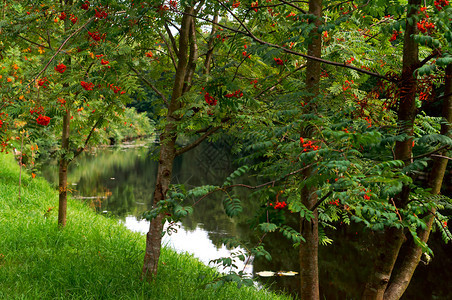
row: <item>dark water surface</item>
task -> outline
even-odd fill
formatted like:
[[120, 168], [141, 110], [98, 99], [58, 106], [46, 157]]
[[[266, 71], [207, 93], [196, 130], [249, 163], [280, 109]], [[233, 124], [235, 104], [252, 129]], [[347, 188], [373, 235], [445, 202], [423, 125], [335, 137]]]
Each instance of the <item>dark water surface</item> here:
[[[130, 229], [144, 233], [148, 231], [148, 222], [140, 219], [140, 215], [151, 207], [157, 168], [156, 162], [150, 159], [150, 151], [147, 146], [135, 147], [133, 143], [129, 147], [97, 149], [80, 157], [70, 168], [68, 178], [74, 196], [79, 197], [101, 213], [113, 214]], [[222, 207], [222, 195], [214, 194], [197, 204], [193, 213], [181, 223], [177, 233], [165, 238], [163, 242], [181, 252], [186, 251], [193, 254], [207, 264], [213, 259], [230, 255], [231, 251], [222, 242], [222, 238], [235, 236], [242, 240], [258, 243], [259, 238], [247, 223], [247, 218], [258, 209], [258, 203], [242, 190], [237, 192], [243, 202], [244, 212], [237, 218], [231, 219], [226, 216]], [[339, 225], [337, 231], [326, 231], [327, 235], [334, 240], [333, 245], [319, 246], [319, 266], [321, 290], [321, 299], [359, 299], [371, 265], [369, 259], [372, 255], [372, 240], [374, 236], [357, 225], [347, 227]], [[231, 156], [223, 149], [228, 145], [216, 144], [208, 144], [197, 148], [183, 155], [176, 160], [174, 167], [173, 183], [184, 183], [189, 188], [205, 184], [220, 185], [234, 169]], [[443, 243], [439, 234], [433, 233], [430, 240], [435, 255], [428, 265], [420, 264], [403, 299], [452, 299], [452, 247]], [[275, 233], [267, 236], [264, 242], [265, 249], [272, 255], [272, 260], [256, 259], [246, 268], [242, 262], [238, 262], [238, 268], [253, 276], [260, 271], [298, 271], [298, 253], [291, 243], [279, 234]], [[259, 278], [260, 282], [276, 290], [282, 290], [292, 293], [295, 297], [300, 279], [298, 275], [291, 277], [279, 277]], [[58, 175], [56, 162], [43, 164], [42, 174], [56, 186]], [[287, 213], [287, 219], [292, 221], [296, 229], [296, 218]], [[239, 247], [232, 251], [245, 251]]]

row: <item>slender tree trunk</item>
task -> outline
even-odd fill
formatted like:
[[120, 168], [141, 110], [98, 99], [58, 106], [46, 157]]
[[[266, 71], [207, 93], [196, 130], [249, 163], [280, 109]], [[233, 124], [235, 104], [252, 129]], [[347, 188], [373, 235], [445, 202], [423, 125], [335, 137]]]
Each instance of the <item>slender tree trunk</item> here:
[[[415, 270], [419, 263], [422, 253], [422, 249], [412, 241], [410, 241], [407, 253], [404, 258], [397, 273], [392, 280], [384, 295], [384, 299], [391, 300], [400, 299], [410, 282]], [[443, 108], [443, 115], [444, 121], [441, 126], [441, 134], [448, 135], [451, 128], [452, 118], [452, 65], [448, 65], [446, 69], [445, 80], [445, 89], [444, 94], [448, 96], [444, 99]], [[433, 160], [433, 164], [429, 179], [429, 186], [433, 195], [439, 194], [441, 189], [442, 184], [448, 161], [446, 158], [436, 156]], [[430, 214], [425, 217], [426, 229], [419, 230], [418, 235], [422, 242], [427, 242], [429, 237], [434, 219], [434, 215], [435, 211], [431, 211]], [[446, 149], [443, 152], [438, 155], [446, 155]]]
[[[407, 14], [406, 28], [404, 38], [402, 80], [400, 84], [400, 97], [398, 111], [398, 119], [399, 133], [404, 133], [410, 136], [413, 136], [413, 126], [416, 113], [415, 101], [417, 81], [413, 73], [419, 65], [418, 52], [418, 44], [412, 39], [412, 35], [417, 33], [416, 23], [413, 18], [416, 14], [422, 0], [409, 0], [409, 5], [410, 9]], [[393, 227], [385, 229], [381, 240], [378, 244], [376, 259], [374, 263], [374, 267], [365, 288], [363, 295], [363, 299], [383, 299], [388, 284], [400, 249], [404, 241], [406, 240], [403, 229], [399, 229]], [[409, 165], [412, 152], [412, 138], [396, 142], [395, 149], [395, 159], [404, 161]], [[397, 208], [402, 208], [407, 204], [410, 191], [409, 186], [404, 186], [401, 193], [393, 199], [394, 203]], [[408, 19], [412, 19], [411, 25]]]
[[69, 162], [65, 157], [66, 154], [69, 150], [70, 121], [71, 116], [70, 109], [67, 109], [66, 113], [63, 118], [63, 124], [61, 144], [61, 148], [64, 152], [60, 158], [59, 163], [59, 197], [58, 220], [58, 225], [63, 228], [66, 224], [67, 206], [67, 174]]
[[[306, 241], [301, 242], [299, 251], [300, 273], [300, 298], [305, 300], [314, 299], [319, 299], [318, 257], [318, 246], [319, 242], [318, 235], [318, 211], [314, 210], [314, 217], [310, 220], [302, 219], [300, 223], [300, 232]], [[322, 20], [322, 0], [309, 0], [309, 13], [315, 16], [315, 27], [310, 33], [310, 43], [308, 46], [308, 55], [321, 58], [321, 37], [317, 30]], [[306, 66], [306, 88], [310, 95], [305, 99], [307, 104], [318, 95], [321, 70], [320, 63], [312, 60], [308, 60]], [[302, 190], [301, 201], [308, 209], [312, 208], [317, 201], [316, 187], [304, 187]], [[305, 138], [313, 134], [306, 127], [302, 132]], [[308, 169], [303, 174], [305, 178], [311, 176], [312, 170]], [[311, 104], [306, 108], [315, 110], [315, 104]]]
[[[69, 108], [67, 106], [66, 113], [63, 117], [62, 135], [61, 142], [61, 149], [63, 152], [59, 160], [59, 196], [58, 219], [58, 226], [61, 228], [65, 227], [66, 223], [67, 215], [67, 176], [69, 161], [66, 156], [69, 151], [70, 122], [71, 118], [71, 113]], [[69, 19], [66, 19], [64, 25], [66, 31], [70, 30]], [[66, 0], [63, 5], [70, 6], [72, 5], [72, 0]], [[69, 85], [65, 84], [63, 85], [66, 87]], [[68, 64], [70, 66], [70, 58]]]
[[218, 18], [219, 18], [217, 13], [216, 12], [213, 18], [212, 23], [213, 23], [209, 40], [207, 44], [207, 50], [206, 57], [204, 63], [204, 68], [203, 73], [208, 75], [209, 74], [210, 74], [211, 65], [213, 57], [215, 34], [216, 34], [217, 28], [215, 24], [218, 23]]
[[[173, 164], [176, 154], [176, 146], [177, 132], [176, 127], [177, 117], [173, 113], [182, 107], [179, 99], [183, 94], [184, 89], [187, 85], [185, 78], [191, 79], [191, 68], [187, 68], [190, 63], [188, 57], [190, 50], [190, 35], [193, 24], [193, 20], [191, 16], [194, 11], [193, 7], [187, 7], [181, 22], [179, 44], [178, 61], [171, 99], [169, 105], [166, 120], [166, 125], [162, 134], [160, 137], [161, 145], [158, 170], [154, 195], [154, 205], [165, 198], [171, 182]], [[156, 218], [151, 221], [149, 231], [147, 234], [146, 247], [143, 267], [142, 272], [142, 278], [149, 280], [157, 274], [161, 247], [162, 232], [164, 223], [164, 214], [159, 214]], [[194, 44], [197, 41], [193, 40]], [[191, 65], [192, 69], [195, 66]]]

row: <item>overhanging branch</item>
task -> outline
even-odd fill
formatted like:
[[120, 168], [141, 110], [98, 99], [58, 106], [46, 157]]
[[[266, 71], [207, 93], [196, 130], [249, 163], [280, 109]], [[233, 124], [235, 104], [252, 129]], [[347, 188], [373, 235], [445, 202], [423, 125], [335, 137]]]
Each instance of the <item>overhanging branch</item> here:
[[175, 155], [178, 156], [194, 148], [200, 144], [202, 142], [209, 136], [221, 128], [221, 126], [217, 126], [212, 128], [206, 132], [200, 137], [195, 141], [187, 146], [184, 147], [176, 151]]
[[240, 23], [241, 27], [245, 28], [245, 31], [240, 30], [236, 29], [230, 27], [219, 23], [215, 23], [211, 20], [192, 14], [184, 12], [180, 12], [183, 14], [187, 14], [191, 16], [213, 24], [228, 30], [232, 32], [238, 33], [251, 38], [258, 43], [264, 45], [274, 48], [279, 49], [289, 54], [302, 57], [311, 60], [326, 64], [340, 67], [354, 70], [361, 73], [365, 74], [391, 82], [398, 83], [398, 81], [393, 78], [388, 77], [380, 74], [356, 67], [350, 65], [345, 62], [341, 63], [327, 60], [323, 59], [313, 56], [297, 52], [279, 45], [273, 44], [262, 40], [258, 38], [247, 28], [243, 22], [241, 22], [235, 14], [221, 3], [226, 10]]

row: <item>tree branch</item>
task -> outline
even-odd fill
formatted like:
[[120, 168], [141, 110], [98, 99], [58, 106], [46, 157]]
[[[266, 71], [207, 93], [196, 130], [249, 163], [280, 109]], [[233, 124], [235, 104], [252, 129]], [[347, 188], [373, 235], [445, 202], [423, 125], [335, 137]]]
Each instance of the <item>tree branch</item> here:
[[103, 119], [102, 115], [96, 122], [91, 129], [85, 141], [84, 146], [77, 149], [74, 154], [73, 158], [69, 160], [69, 162], [73, 160], [81, 154], [86, 148], [93, 133], [97, 127]]
[[183, 89], [183, 93], [185, 93], [189, 91], [190, 90], [193, 77], [196, 67], [196, 63], [198, 59], [198, 48], [196, 35], [195, 20], [193, 17], [191, 20], [189, 37], [190, 43], [190, 50], [188, 63], [184, 81], [185, 81]]
[[170, 45], [163, 34], [159, 31], [158, 33], [160, 37], [161, 37], [165, 44], [168, 50], [170, 58], [171, 58], [173, 65], [176, 70], [177, 67], [176, 60], [174, 55], [172, 47], [174, 48], [174, 44], [173, 46]]
[[19, 34], [17, 36], [22, 39], [30, 43], [43, 48], [50, 49], [51, 49], [51, 48], [42, 44], [37, 43], [32, 41], [27, 38], [24, 37]]
[[175, 54], [178, 56], [179, 50], [178, 50], [176, 42], [172, 34], [170, 29], [167, 24], [166, 22], [164, 25], [164, 26], [167, 32], [168, 36], [170, 40]]
[[447, 156], [440, 155], [434, 154], [432, 154], [432, 156], [441, 158], [449, 160], [452, 160], [452, 158]]
[[301, 12], [305, 14], [307, 14], [307, 12], [299, 7], [291, 3], [284, 0], [278, 0], [281, 2], [292, 7]]
[[132, 71], [134, 71], [141, 80], [146, 84], [160, 96], [164, 102], [167, 107], [168, 105], [167, 99], [163, 93], [159, 90], [149, 81], [145, 78], [143, 76], [140, 72], [133, 67], [132, 66], [128, 66], [130, 67]]
[[418, 68], [419, 68], [426, 64], [427, 62], [436, 57], [440, 54], [438, 50], [434, 50], [431, 54], [422, 60], [419, 64]]
[[210, 73], [210, 69], [211, 63], [213, 56], [214, 44], [213, 46], [214, 40], [214, 36], [217, 30], [215, 25], [214, 24], [218, 22], [218, 13], [216, 12], [214, 17], [213, 18], [212, 23], [213, 23], [210, 36], [207, 45], [207, 50], [206, 57], [204, 63], [204, 68], [203, 73], [208, 75]]
[[430, 156], [434, 156], [432, 155], [443, 150], [449, 148], [449, 145], [445, 145], [437, 149], [424, 154], [419, 155], [414, 157], [405, 159], [404, 161], [407, 161], [422, 158]]
[[87, 22], [75, 31], [67, 38], [64, 41], [57, 50], [45, 66], [37, 75], [26, 87], [26, 88], [31, 84], [37, 80], [41, 75], [47, 69], [50, 64], [54, 59], [59, 52], [61, 52], [62, 49], [65, 45], [71, 38], [77, 34], [91, 22], [95, 17], [94, 16], [87, 20]]
[[325, 200], [333, 193], [333, 191], [329, 191], [329, 192], [316, 202], [314, 206], [309, 210], [312, 211], [313, 211]]
[[[354, 70], [358, 72], [382, 79], [394, 83], [398, 83], [398, 81], [390, 77], [387, 77], [378, 73], [373, 72], [363, 69], [349, 65], [345, 62], [341, 63], [327, 60], [294, 51], [285, 47], [267, 42], [264, 41], [258, 38], [246, 27], [244, 23], [240, 21], [234, 13], [221, 3], [220, 4], [228, 10], [241, 26], [245, 28], [245, 31], [240, 30], [232, 28], [228, 26], [217, 23], [213, 23], [216, 25], [223, 28], [233, 32], [239, 33], [243, 35], [251, 38], [259, 44], [266, 45], [270, 47], [279, 49], [289, 54], [302, 57], [311, 60], [326, 64], [331, 65], [337, 66]], [[183, 14], [187, 14], [194, 17], [198, 18], [207, 22], [212, 23], [212, 20], [191, 14], [190, 13], [182, 12]]]
[[262, 95], [268, 91], [272, 90], [284, 80], [291, 75], [296, 72], [306, 67], [306, 64], [304, 64], [293, 70], [295, 71], [290, 72], [281, 78], [273, 85], [265, 89], [259, 93], [256, 97], [257, 98], [261, 97]]
[[243, 184], [236, 184], [230, 185], [220, 188], [217, 189], [207, 193], [194, 203], [193, 206], [195, 205], [208, 196], [218, 191], [223, 191], [226, 189], [228, 189], [236, 187], [241, 187], [253, 190], [261, 188], [269, 185], [273, 185], [278, 181], [282, 180], [286, 178], [297, 174], [311, 167], [315, 163], [312, 163], [302, 168], [289, 173], [282, 177], [262, 184], [256, 186], [252, 186]]
[[202, 142], [209, 136], [221, 128], [221, 126], [217, 126], [212, 128], [205, 133], [195, 141], [187, 146], [184, 147], [176, 151], [175, 156], [178, 156], [194, 148], [200, 144]]

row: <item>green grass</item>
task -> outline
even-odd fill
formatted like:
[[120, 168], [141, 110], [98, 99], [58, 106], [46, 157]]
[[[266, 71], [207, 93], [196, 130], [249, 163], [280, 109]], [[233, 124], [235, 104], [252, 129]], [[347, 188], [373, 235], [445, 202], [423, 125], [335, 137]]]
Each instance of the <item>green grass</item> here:
[[[144, 252], [145, 239], [143, 235], [130, 231], [116, 221], [97, 214], [85, 205], [70, 198], [68, 205], [68, 224], [62, 231], [57, 228], [57, 194], [43, 179], [37, 178], [33, 179], [27, 174], [23, 175], [22, 201], [18, 201], [18, 187], [19, 169], [12, 157], [0, 153], [0, 299], [216, 299], [289, 299], [288, 297], [269, 292], [248, 287], [237, 288], [236, 284], [228, 284], [216, 289], [203, 287], [217, 276], [216, 271], [206, 266], [188, 254], [178, 254], [170, 249], [162, 249], [158, 277], [151, 283], [139, 281]], [[45, 213], [50, 207], [54, 207], [46, 219]]]

